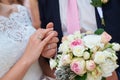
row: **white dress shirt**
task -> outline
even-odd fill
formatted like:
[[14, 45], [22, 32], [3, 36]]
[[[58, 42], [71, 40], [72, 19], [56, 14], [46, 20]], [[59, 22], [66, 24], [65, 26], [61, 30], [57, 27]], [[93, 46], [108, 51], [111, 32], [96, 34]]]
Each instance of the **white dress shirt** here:
[[[91, 0], [77, 0], [77, 4], [79, 13], [79, 17], [81, 30], [80, 29], [81, 32], [90, 31], [95, 31], [97, 28], [96, 20], [95, 13], [95, 9], [94, 8], [90, 3]], [[66, 22], [67, 18], [66, 14], [67, 16], [67, 6], [68, 0], [59, 0], [60, 11], [60, 15], [62, 27], [62, 30], [64, 35], [68, 35], [67, 30]]]

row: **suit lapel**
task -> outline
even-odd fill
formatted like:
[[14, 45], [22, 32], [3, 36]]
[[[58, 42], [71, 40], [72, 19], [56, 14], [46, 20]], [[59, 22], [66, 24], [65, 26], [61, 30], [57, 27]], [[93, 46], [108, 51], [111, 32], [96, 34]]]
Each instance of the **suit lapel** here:
[[53, 17], [54, 15], [54, 20], [53, 20], [55, 25], [55, 29], [58, 33], [58, 35], [60, 42], [57, 44], [60, 44], [63, 36], [62, 27], [61, 25], [60, 14], [59, 1], [60, 0], [53, 0], [54, 2], [53, 1], [54, 4], [53, 9], [54, 7]]
[[60, 44], [62, 39], [63, 35], [61, 24], [60, 15], [59, 4], [59, 0], [46, 0], [46, 11], [45, 9], [46, 13], [46, 16], [45, 17], [47, 21], [47, 23], [52, 22], [54, 23], [54, 28], [58, 33], [58, 37], [60, 41], [59, 40], [58, 46]]

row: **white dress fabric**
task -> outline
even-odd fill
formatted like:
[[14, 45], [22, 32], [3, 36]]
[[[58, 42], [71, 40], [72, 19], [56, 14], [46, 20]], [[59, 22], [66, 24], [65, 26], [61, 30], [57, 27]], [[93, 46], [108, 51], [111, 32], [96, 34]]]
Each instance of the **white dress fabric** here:
[[[24, 6], [18, 5], [14, 5], [17, 7], [18, 11], [16, 12], [11, 13], [9, 16], [9, 17], [0, 16], [0, 77], [2, 77], [5, 73], [9, 71], [12, 66], [16, 63], [23, 54], [27, 43], [29, 38], [35, 31], [34, 27], [33, 27], [29, 16], [27, 10]], [[23, 79], [24, 80], [47, 80], [49, 79], [43, 78], [43, 75], [40, 67], [38, 62], [37, 62], [33, 64], [29, 69]]]

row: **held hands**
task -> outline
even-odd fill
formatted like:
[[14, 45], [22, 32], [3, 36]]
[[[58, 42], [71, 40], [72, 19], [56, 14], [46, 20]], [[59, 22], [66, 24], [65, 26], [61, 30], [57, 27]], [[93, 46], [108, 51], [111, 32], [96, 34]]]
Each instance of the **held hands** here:
[[[27, 46], [24, 54], [22, 58], [26, 59], [24, 60], [29, 60], [30, 63], [34, 63], [37, 59], [38, 61], [39, 56], [40, 58], [41, 53], [46, 45], [47, 43], [48, 45], [48, 41], [49, 43], [51, 39], [52, 41], [52, 39], [55, 35], [54, 30], [53, 32], [53, 28], [48, 28], [50, 29], [38, 29], [30, 38]], [[49, 36], [45, 36], [48, 34], [49, 32]]]
[[[47, 44], [44, 49], [42, 53], [42, 56], [46, 58], [50, 58], [54, 56], [57, 50], [57, 43], [59, 40], [57, 36], [58, 36], [58, 33], [55, 31], [51, 31], [45, 36], [47, 37], [52, 33], [54, 33], [54, 35], [51, 39]], [[53, 28], [53, 26], [54, 26], [52, 22], [48, 23], [48, 25], [46, 27], [46, 29]]]

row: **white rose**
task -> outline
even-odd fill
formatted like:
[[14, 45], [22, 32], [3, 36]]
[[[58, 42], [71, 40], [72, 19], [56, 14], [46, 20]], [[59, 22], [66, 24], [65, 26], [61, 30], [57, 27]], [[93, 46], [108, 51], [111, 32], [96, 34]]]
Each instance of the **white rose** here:
[[90, 58], [90, 53], [88, 52], [84, 52], [83, 55], [83, 57], [85, 60]]
[[64, 54], [60, 57], [62, 58], [60, 59], [62, 63], [61, 65], [63, 66], [71, 63], [72, 57], [72, 55], [68, 54]]
[[80, 31], [76, 31], [74, 34], [74, 38], [77, 39], [81, 39], [81, 36]]
[[112, 73], [118, 66], [115, 61], [112, 60], [108, 58], [109, 59], [105, 59], [107, 60], [102, 64], [99, 65], [102, 71], [102, 76], [104, 77], [108, 77], [112, 75]]
[[97, 64], [105, 63], [106, 61], [106, 59], [110, 59], [116, 62], [117, 58], [117, 55], [116, 57], [115, 53], [110, 52], [106, 50], [102, 52], [99, 52], [95, 53], [94, 60]]
[[[104, 55], [106, 56], [106, 59], [109, 58], [114, 61], [116, 61], [118, 59], [114, 51], [108, 51], [108, 49], [104, 51]], [[109, 48], [109, 50], [110, 50], [110, 49]]]
[[56, 67], [57, 65], [57, 64], [56, 60], [55, 60], [51, 58], [50, 61], [50, 68], [52, 69]]
[[112, 60], [115, 61], [118, 59], [117, 55], [113, 53], [111, 57]]
[[120, 49], [120, 44], [116, 43], [112, 43], [113, 47], [111, 48], [114, 49], [115, 51], [119, 51]]
[[85, 48], [84, 46], [76, 46], [72, 48], [73, 54], [75, 56], [79, 57], [83, 56], [83, 55]]
[[94, 61], [98, 64], [99, 64], [100, 67], [102, 71], [103, 75], [103, 77], [107, 77], [112, 75], [112, 72], [119, 66], [116, 64], [117, 56], [115, 54], [109, 51], [106, 50], [102, 52], [98, 52], [95, 54], [95, 58]]
[[96, 47], [97, 46], [101, 43], [101, 36], [97, 35], [88, 35], [84, 37], [83, 36], [83, 40], [85, 45], [86, 46], [91, 49], [92, 48]]
[[74, 35], [68, 35], [67, 38], [69, 42], [70, 40], [70, 42], [74, 40], [74, 38], [75, 40]]
[[[102, 76], [99, 76], [95, 75], [95, 76], [90, 73], [87, 73], [87, 79], [85, 80], [102, 80]], [[97, 74], [97, 73], [96, 72], [96, 74]]]
[[65, 53], [69, 52], [69, 42], [68, 41], [64, 41], [61, 45], [60, 43], [59, 52], [61, 52]]
[[105, 62], [106, 57], [104, 53], [105, 52], [96, 52], [94, 56], [94, 59], [95, 63], [100, 64]]
[[92, 52], [95, 53], [98, 51], [100, 51], [104, 49], [104, 44], [102, 43], [97, 43], [99, 44], [95, 44], [97, 45], [92, 48], [91, 49]]
[[115, 52], [112, 48], [108, 48], [104, 50], [111, 53], [115, 53]]

